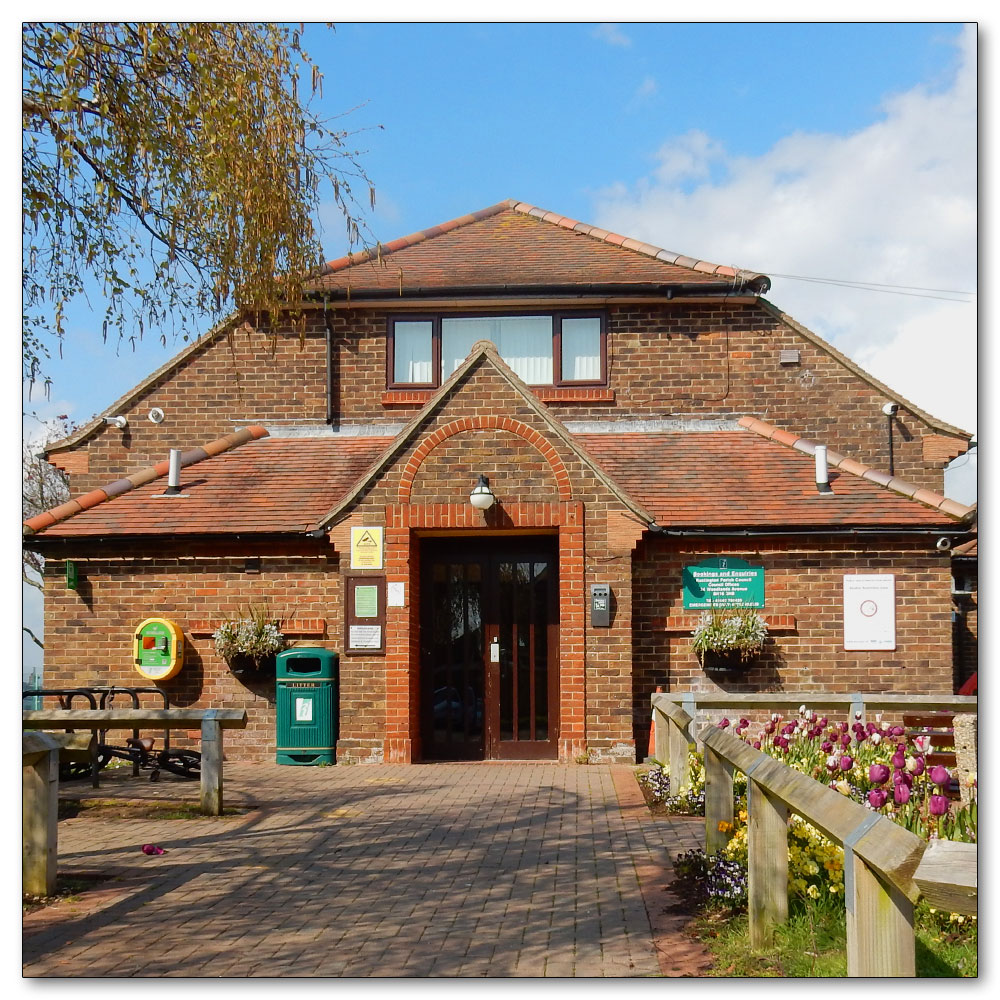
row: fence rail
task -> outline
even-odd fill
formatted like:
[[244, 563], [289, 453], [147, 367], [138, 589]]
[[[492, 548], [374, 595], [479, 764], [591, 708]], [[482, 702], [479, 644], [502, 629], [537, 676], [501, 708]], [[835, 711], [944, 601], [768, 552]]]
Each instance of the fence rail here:
[[[848, 976], [915, 976], [914, 903], [921, 897], [952, 912], [977, 913], [977, 845], [939, 841], [930, 850], [927, 842], [890, 820], [754, 748], [721, 728], [709, 726], [699, 734], [704, 749], [706, 853], [712, 853], [727, 844], [726, 830], [734, 820], [733, 776], [737, 769], [748, 777], [748, 905], [751, 945], [758, 948], [770, 944], [775, 927], [788, 919], [787, 817], [794, 812], [843, 847], [847, 940]], [[775, 707], [807, 701], [810, 707], [835, 708], [862, 704], [860, 711], [919, 705], [953, 711], [975, 711], [977, 699], [891, 696], [839, 695], [822, 692], [815, 696], [734, 695], [697, 699], [701, 707]], [[669, 762], [672, 791], [690, 783], [687, 764], [688, 748], [695, 740], [693, 716], [685, 709], [694, 700], [683, 695], [653, 695], [657, 759]]]

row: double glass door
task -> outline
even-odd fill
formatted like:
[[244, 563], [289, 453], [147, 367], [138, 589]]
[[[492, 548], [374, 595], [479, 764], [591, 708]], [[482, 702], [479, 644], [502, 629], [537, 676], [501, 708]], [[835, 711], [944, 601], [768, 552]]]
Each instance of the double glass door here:
[[528, 759], [556, 758], [558, 731], [558, 564], [556, 539], [540, 536], [510, 539], [423, 539], [421, 545], [421, 721], [423, 757], [428, 760]]

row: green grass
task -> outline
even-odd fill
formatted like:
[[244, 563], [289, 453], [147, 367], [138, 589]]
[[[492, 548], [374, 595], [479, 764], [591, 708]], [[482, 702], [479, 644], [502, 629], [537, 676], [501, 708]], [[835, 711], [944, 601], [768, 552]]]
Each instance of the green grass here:
[[[776, 929], [773, 947], [759, 951], [750, 950], [747, 915], [719, 909], [707, 909], [697, 918], [693, 930], [715, 958], [709, 977], [771, 977], [792, 978], [847, 977], [845, 914], [841, 906], [795, 905], [786, 924]], [[975, 977], [978, 973], [978, 938], [976, 922], [968, 921], [960, 925], [948, 923], [947, 915], [934, 915], [923, 905], [916, 910], [916, 968], [918, 977], [929, 978]]]

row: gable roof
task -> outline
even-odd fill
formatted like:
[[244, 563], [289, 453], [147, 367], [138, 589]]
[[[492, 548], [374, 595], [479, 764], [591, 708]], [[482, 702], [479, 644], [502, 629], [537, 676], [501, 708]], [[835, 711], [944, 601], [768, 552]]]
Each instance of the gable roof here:
[[443, 407], [447, 400], [458, 388], [466, 374], [481, 361], [492, 366], [509, 385], [522, 402], [535, 413], [553, 436], [558, 438], [609, 490], [626, 508], [647, 522], [651, 519], [649, 513], [615, 481], [586, 452], [576, 437], [539, 402], [529, 388], [500, 357], [495, 345], [489, 340], [480, 340], [473, 345], [467, 358], [447, 379], [427, 403], [410, 421], [349, 492], [316, 524], [317, 529], [332, 524], [346, 509], [392, 462], [421, 432], [422, 425]]
[[507, 292], [533, 289], [682, 290], [705, 294], [763, 294], [770, 286], [770, 280], [764, 275], [679, 254], [523, 203], [512, 199], [380, 246], [366, 253], [345, 256], [327, 264], [319, 278], [308, 285], [309, 291], [329, 295], [391, 295], [456, 292]]

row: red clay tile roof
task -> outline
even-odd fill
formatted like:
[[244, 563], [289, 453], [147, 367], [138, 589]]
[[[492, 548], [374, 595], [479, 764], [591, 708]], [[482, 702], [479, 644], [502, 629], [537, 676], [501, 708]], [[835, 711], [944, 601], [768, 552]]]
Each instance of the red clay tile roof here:
[[380, 246], [381, 262], [373, 252], [344, 257], [327, 264], [322, 275], [309, 286], [309, 291], [360, 294], [483, 288], [513, 290], [525, 287], [687, 285], [715, 291], [725, 289], [764, 293], [771, 285], [766, 276], [681, 255], [511, 199], [493, 206]]
[[[159, 462], [154, 466], [129, 475], [101, 489], [97, 489], [73, 499], [57, 507], [28, 519], [22, 524], [26, 534], [36, 533], [70, 518], [84, 510], [88, 510], [167, 475], [170, 459]], [[226, 435], [203, 446], [182, 452], [180, 462], [182, 468], [234, 449], [250, 441], [265, 437], [269, 434], [265, 428], [255, 425]]]
[[590, 455], [631, 495], [653, 513], [659, 526], [667, 528], [900, 527], [930, 528], [955, 525], [945, 512], [915, 503], [857, 475], [832, 473], [833, 496], [821, 496], [816, 489], [814, 462], [791, 449], [743, 431], [714, 431], [710, 432], [608, 433], [578, 435]]
[[182, 492], [188, 497], [153, 499], [163, 492], [164, 481], [150, 481], [124, 496], [117, 496], [44, 530], [44, 537], [88, 537], [111, 535], [191, 535], [208, 534], [301, 533], [308, 529], [342, 497], [375, 459], [384, 451], [391, 439], [383, 437], [359, 438], [268, 438], [242, 448], [201, 461], [181, 477]]
[[[888, 489], [959, 519], [972, 517], [976, 509], [960, 503], [935, 492], [915, 486], [905, 480], [864, 465], [837, 452], [827, 449], [827, 465], [884, 486]], [[815, 455], [816, 443], [783, 430], [752, 417], [744, 417], [739, 420], [740, 425], [765, 438], [776, 441], [809, 455]]]

